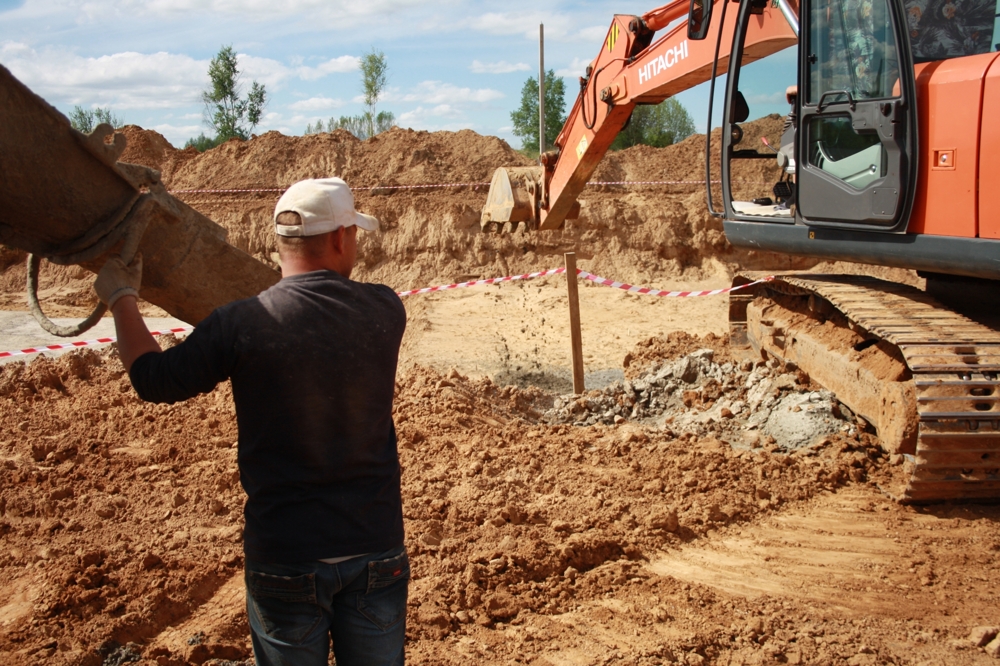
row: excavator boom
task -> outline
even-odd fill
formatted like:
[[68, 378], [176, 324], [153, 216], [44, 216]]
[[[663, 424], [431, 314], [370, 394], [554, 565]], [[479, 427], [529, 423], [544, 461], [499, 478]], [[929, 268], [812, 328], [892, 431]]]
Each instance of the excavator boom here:
[[[656, 104], [708, 80], [715, 69], [725, 71], [735, 23], [716, 21], [710, 25], [707, 39], [688, 40], [687, 21], [681, 22], [653, 43], [654, 32], [688, 15], [689, 0], [675, 0], [640, 17], [624, 15], [615, 15], [600, 52], [581, 79], [581, 90], [552, 150], [540, 156], [542, 166], [534, 170], [533, 179], [527, 181], [522, 168], [515, 179], [496, 172], [481, 220], [483, 230], [521, 221], [536, 229], [557, 229], [578, 211], [578, 197], [615, 138], [627, 123], [636, 104]], [[798, 38], [778, 7], [767, 3], [750, 29], [744, 58], [759, 59], [795, 44]], [[514, 217], [503, 217], [509, 200], [523, 201]], [[717, 43], [719, 46], [718, 63], [715, 67]], [[720, 42], [718, 32], [720, 24], [723, 31]], [[715, 0], [720, 7], [726, 0]]]

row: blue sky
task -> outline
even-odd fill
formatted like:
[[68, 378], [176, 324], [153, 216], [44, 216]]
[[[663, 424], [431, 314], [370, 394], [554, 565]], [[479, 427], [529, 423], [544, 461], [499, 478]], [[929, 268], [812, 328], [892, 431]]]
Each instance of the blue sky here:
[[[237, 52], [247, 87], [252, 79], [264, 83], [271, 97], [258, 133], [274, 129], [286, 134], [302, 134], [308, 124], [334, 116], [358, 114], [362, 109], [358, 58], [373, 47], [384, 52], [389, 64], [389, 84], [378, 109], [393, 112], [400, 126], [429, 131], [468, 129], [506, 139], [516, 148], [521, 144], [511, 133], [510, 112], [518, 105], [523, 82], [538, 71], [538, 23], [545, 23], [545, 65], [566, 78], [567, 110], [578, 90], [577, 79], [600, 48], [614, 13], [641, 14], [656, 6], [629, 2], [576, 1], [480, 3], [451, 0], [0, 0], [0, 62], [43, 98], [67, 114], [76, 105], [109, 107], [126, 122], [157, 130], [176, 146], [206, 130], [199, 93], [206, 87], [208, 63], [222, 45], [231, 44]], [[746, 90], [755, 117], [771, 112], [785, 113], [784, 97], [765, 88], [776, 72], [759, 75], [763, 88]], [[702, 86], [677, 96], [690, 112], [699, 130], [704, 132], [708, 93]], [[795, 78], [793, 57], [782, 54], [781, 89]]]

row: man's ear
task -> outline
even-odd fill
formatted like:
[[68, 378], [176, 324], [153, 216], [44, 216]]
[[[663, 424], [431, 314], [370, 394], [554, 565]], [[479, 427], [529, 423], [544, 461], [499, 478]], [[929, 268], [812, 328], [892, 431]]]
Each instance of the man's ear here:
[[347, 228], [342, 226], [330, 233], [330, 241], [332, 249], [338, 254], [343, 254], [344, 250], [344, 244]]

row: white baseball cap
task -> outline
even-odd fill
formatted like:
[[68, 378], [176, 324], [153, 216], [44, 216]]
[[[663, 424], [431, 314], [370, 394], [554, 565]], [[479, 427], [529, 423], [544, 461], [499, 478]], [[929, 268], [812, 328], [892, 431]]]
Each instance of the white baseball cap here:
[[[274, 212], [275, 230], [278, 235], [287, 236], [311, 236], [333, 231], [341, 227], [357, 226], [368, 231], [375, 231], [379, 229], [379, 222], [375, 217], [357, 212], [354, 208], [354, 197], [346, 182], [339, 178], [333, 177], [322, 179], [312, 179], [300, 181], [289, 187], [279, 199]], [[295, 212], [301, 217], [302, 225], [285, 225], [277, 224], [278, 215], [284, 212]]]

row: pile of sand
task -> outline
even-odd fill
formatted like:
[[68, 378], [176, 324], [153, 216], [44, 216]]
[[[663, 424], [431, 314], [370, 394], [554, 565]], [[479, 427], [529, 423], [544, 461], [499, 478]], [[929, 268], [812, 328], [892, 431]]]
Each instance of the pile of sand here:
[[[357, 190], [358, 207], [381, 218], [382, 232], [361, 236], [357, 279], [381, 282], [400, 290], [465, 279], [517, 274], [561, 265], [563, 252], [576, 251], [581, 267], [615, 279], [642, 284], [662, 284], [674, 278], [727, 280], [734, 269], [784, 269], [810, 266], [814, 261], [736, 250], [726, 242], [720, 222], [706, 213], [704, 178], [704, 135], [695, 135], [678, 144], [661, 149], [640, 146], [607, 155], [595, 174], [593, 181], [680, 181], [672, 185], [607, 185], [588, 187], [581, 197], [582, 215], [559, 231], [502, 235], [480, 233], [479, 218], [493, 171], [500, 166], [524, 166], [531, 162], [496, 137], [482, 136], [470, 131], [428, 133], [396, 128], [363, 142], [344, 131], [297, 137], [270, 132], [246, 142], [234, 140], [201, 154], [193, 149], [177, 150], [156, 132], [129, 125], [121, 130], [129, 142], [120, 160], [156, 168], [175, 195], [227, 229], [232, 244], [269, 263], [275, 250], [271, 218], [280, 191], [254, 193], [186, 192], [182, 190], [281, 189], [302, 178], [340, 176], [355, 188], [466, 184], [462, 187]], [[84, 314], [94, 303], [86, 272], [50, 267], [43, 270], [41, 289], [47, 311], [62, 316]], [[25, 310], [23, 253], [9, 252], [0, 257], [0, 308]], [[739, 177], [748, 197], [766, 195], [780, 174], [773, 160], [752, 160], [740, 165]], [[770, 116], [745, 124], [746, 146], [758, 146], [761, 135], [777, 141], [783, 119]]]

